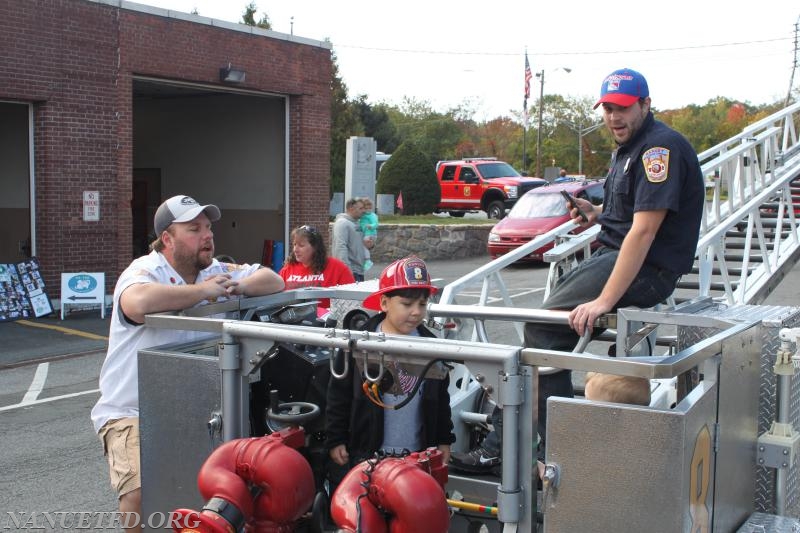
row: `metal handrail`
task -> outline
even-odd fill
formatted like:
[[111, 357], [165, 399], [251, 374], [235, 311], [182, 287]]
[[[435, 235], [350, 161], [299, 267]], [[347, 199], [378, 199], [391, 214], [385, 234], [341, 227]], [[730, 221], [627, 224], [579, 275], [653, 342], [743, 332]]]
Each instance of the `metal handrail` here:
[[752, 327], [753, 323], [738, 323], [706, 339], [701, 340], [672, 356], [614, 357], [584, 353], [579, 353], [529, 348], [523, 349], [520, 356], [522, 365], [541, 366], [547, 365], [558, 368], [639, 377], [650, 379], [669, 379], [680, 375], [722, 351], [722, 341]]

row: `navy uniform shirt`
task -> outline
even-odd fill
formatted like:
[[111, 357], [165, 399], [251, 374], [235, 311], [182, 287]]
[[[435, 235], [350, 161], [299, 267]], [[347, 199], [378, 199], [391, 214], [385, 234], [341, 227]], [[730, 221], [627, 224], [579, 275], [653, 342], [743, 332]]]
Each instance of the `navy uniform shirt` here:
[[696, 153], [688, 141], [680, 134], [654, 118], [652, 113], [648, 113], [643, 125], [633, 138], [619, 147], [613, 156], [610, 170], [604, 186], [604, 198], [603, 211], [598, 220], [602, 227], [598, 238], [602, 244], [618, 250], [632, 225], [634, 212], [664, 209], [668, 210], [645, 259], [646, 264], [678, 274], [688, 273], [693, 265], [705, 200], [704, 181]]

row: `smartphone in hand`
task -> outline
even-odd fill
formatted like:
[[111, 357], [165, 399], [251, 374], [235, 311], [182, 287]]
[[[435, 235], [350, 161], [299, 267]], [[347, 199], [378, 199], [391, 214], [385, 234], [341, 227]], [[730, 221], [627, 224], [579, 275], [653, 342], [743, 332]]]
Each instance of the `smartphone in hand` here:
[[570, 207], [577, 210], [578, 214], [583, 222], [587, 222], [588, 218], [586, 214], [580, 209], [574, 197], [564, 190], [559, 191], [568, 203], [569, 203]]

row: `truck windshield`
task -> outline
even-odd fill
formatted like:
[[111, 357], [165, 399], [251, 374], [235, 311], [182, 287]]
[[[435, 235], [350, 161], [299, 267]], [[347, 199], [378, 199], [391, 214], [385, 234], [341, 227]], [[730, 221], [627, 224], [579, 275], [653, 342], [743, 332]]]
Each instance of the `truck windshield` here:
[[501, 162], [493, 162], [491, 163], [482, 163], [477, 165], [478, 168], [481, 174], [484, 179], [490, 179], [502, 177], [517, 177], [521, 176], [512, 166], [507, 163]]

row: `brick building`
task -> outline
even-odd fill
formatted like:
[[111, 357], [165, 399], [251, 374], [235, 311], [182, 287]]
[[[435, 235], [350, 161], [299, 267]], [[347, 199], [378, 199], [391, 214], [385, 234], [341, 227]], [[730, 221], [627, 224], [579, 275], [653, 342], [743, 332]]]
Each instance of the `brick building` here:
[[[262, 262], [265, 241], [285, 241], [289, 228], [304, 223], [326, 225], [329, 202], [330, 88], [332, 63], [329, 43], [118, 0], [0, 0], [0, 220], [0, 263], [14, 263], [32, 255], [38, 258], [51, 298], [59, 298], [60, 272], [106, 272], [107, 293], [132, 258], [144, 252], [151, 237], [153, 212], [164, 198], [183, 193], [220, 207], [224, 217], [214, 227], [218, 253], [229, 254], [241, 262]], [[89, 196], [97, 202], [97, 211], [87, 210]]]

